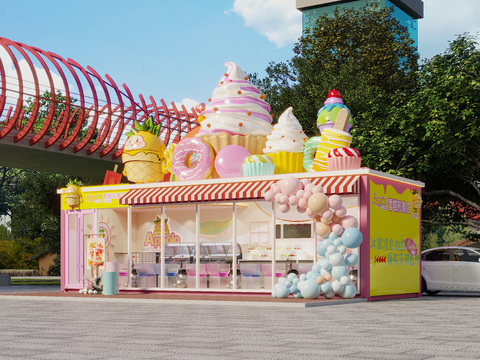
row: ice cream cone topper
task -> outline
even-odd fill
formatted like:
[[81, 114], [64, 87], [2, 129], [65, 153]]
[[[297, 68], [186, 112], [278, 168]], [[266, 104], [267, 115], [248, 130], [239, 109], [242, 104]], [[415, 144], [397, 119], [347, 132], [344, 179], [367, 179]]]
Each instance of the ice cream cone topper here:
[[[347, 107], [345, 106], [341, 97], [341, 93], [334, 89], [328, 93], [328, 98], [324, 101], [324, 106], [318, 111], [317, 118], [317, 125], [321, 133], [327, 128], [333, 128], [336, 122], [337, 117], [340, 110], [345, 109], [349, 111]], [[344, 131], [349, 132], [352, 125], [352, 117], [349, 115], [345, 129], [341, 130]]]
[[134, 125], [131, 131], [126, 134], [130, 137], [125, 144], [124, 151], [122, 155], [122, 160], [125, 166], [123, 174], [131, 181], [137, 183], [157, 182], [163, 180], [164, 176], [162, 169], [162, 165], [166, 148], [165, 144], [158, 136], [160, 129], [160, 125], [155, 125], [151, 116], [148, 120], [141, 124], [135, 121]]

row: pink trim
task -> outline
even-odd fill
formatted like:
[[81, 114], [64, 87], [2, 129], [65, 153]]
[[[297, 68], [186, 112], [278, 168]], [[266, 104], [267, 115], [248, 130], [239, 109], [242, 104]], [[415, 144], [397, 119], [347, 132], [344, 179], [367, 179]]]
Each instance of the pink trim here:
[[360, 246], [360, 254], [359, 252], [360, 262], [359, 270], [360, 278], [360, 296], [368, 298], [370, 295], [370, 189], [369, 176], [363, 175], [360, 180], [360, 230], [363, 236], [363, 240]]

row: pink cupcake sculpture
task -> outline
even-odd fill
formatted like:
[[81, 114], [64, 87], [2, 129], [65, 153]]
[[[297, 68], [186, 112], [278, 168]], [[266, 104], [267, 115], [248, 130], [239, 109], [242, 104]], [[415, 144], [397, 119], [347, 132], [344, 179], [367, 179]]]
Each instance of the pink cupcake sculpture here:
[[360, 153], [357, 149], [345, 147], [341, 148], [337, 148], [330, 151], [327, 158], [327, 163], [328, 171], [333, 171], [353, 169], [357, 169], [361, 167], [361, 158]]

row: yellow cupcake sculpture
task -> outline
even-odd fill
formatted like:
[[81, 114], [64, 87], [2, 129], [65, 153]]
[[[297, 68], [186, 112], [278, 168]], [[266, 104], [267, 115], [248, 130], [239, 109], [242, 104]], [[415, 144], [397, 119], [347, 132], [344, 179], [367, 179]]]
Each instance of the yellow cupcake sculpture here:
[[163, 181], [164, 175], [162, 168], [162, 162], [164, 165], [164, 152], [166, 149], [165, 143], [157, 136], [160, 130], [160, 125], [154, 125], [152, 117], [141, 125], [135, 121], [134, 126], [128, 134], [129, 138], [125, 144], [124, 150], [122, 156], [122, 160], [124, 164], [124, 169], [123, 174], [130, 181], [136, 183], [146, 183]]

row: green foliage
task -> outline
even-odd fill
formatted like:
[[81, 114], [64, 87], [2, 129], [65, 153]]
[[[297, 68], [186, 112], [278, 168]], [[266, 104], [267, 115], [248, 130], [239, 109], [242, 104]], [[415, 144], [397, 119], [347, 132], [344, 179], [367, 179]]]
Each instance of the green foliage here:
[[21, 243], [14, 240], [0, 240], [0, 269], [27, 269], [38, 268], [38, 261], [30, 260], [30, 258], [33, 254], [33, 253], [25, 251]]
[[[317, 112], [323, 105], [329, 91], [334, 88], [342, 93], [343, 100], [355, 116], [368, 112], [375, 106], [379, 112], [385, 108], [393, 95], [398, 91], [410, 90], [414, 87], [418, 56], [409, 37], [408, 30], [392, 17], [392, 9], [379, 8], [375, 5], [369, 5], [358, 10], [348, 9], [337, 10], [332, 17], [325, 15], [320, 17], [315, 28], [295, 45], [293, 58], [286, 63], [271, 63], [266, 70], [268, 77], [264, 79], [258, 79], [256, 75], [251, 76], [251, 80], [267, 95], [267, 99], [272, 107], [272, 113], [276, 119], [288, 106], [293, 106], [295, 115], [300, 122], [305, 132], [310, 136], [318, 134], [316, 123]], [[354, 126], [366, 128], [386, 119], [371, 118], [365, 115], [356, 120]]]
[[23, 189], [23, 193], [20, 200], [12, 210], [12, 218], [11, 223], [12, 233], [15, 238], [22, 239], [33, 239], [40, 238], [44, 247], [55, 253], [60, 253], [60, 202], [56, 190], [64, 186], [69, 180], [67, 176], [35, 172], [26, 172], [19, 179], [19, 184]]
[[61, 274], [61, 256], [57, 255], [54, 259], [54, 264], [51, 265], [48, 270], [47, 275], [50, 276], [60, 276]]
[[1, 166], [0, 169], [0, 215], [6, 215], [11, 216], [11, 209], [18, 200], [21, 194], [21, 190], [18, 184], [18, 176], [24, 171], [22, 170], [5, 167]]
[[[81, 128], [79, 138], [81, 139], [85, 137], [88, 131], [89, 125], [87, 115], [82, 123], [78, 124], [83, 110], [79, 107], [74, 105], [78, 100], [70, 97], [69, 111], [67, 115], [67, 98], [59, 90], [53, 97], [51, 91], [46, 91], [38, 97], [38, 104], [35, 98], [28, 98], [24, 107], [24, 115], [22, 121], [22, 127], [26, 126], [29, 120], [34, 113], [37, 103], [38, 107], [34, 125], [30, 131], [37, 133], [45, 126], [47, 126], [47, 134], [52, 135], [63, 126], [63, 136], [67, 137], [72, 134], [77, 125]], [[90, 141], [91, 142], [95, 141], [98, 130], [96, 130], [94, 135]], [[51, 115], [51, 120], [50, 124], [46, 124], [46, 119], [50, 119]], [[52, 106], [52, 98], [54, 105]]]

